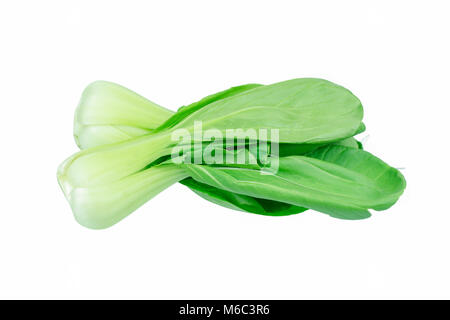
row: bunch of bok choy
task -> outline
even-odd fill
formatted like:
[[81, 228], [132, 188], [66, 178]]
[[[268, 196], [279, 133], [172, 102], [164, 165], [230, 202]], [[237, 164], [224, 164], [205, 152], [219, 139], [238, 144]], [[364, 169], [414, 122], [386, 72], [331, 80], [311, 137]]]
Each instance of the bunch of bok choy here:
[[[306, 78], [286, 81], [270, 85], [250, 84], [235, 87], [206, 97], [190, 105], [182, 107], [175, 113], [156, 104], [121, 86], [105, 81], [94, 82], [85, 89], [75, 114], [74, 133], [76, 142], [82, 150], [64, 161], [58, 169], [58, 180], [78, 222], [89, 228], [106, 228], [118, 222], [160, 192], [178, 181], [205, 199], [225, 207], [253, 213], [276, 216], [295, 214], [311, 209], [342, 219], [362, 219], [370, 216], [369, 209], [384, 210], [396, 203], [406, 185], [404, 178], [400, 172], [364, 150], [361, 145], [353, 136], [365, 130], [362, 104], [349, 90], [325, 80]], [[203, 131], [213, 131], [224, 138], [229, 129], [238, 129], [242, 132], [268, 130], [276, 130], [276, 135], [253, 138], [243, 137], [231, 141], [220, 140], [214, 141], [195, 132], [199, 122]], [[174, 158], [174, 148], [181, 146], [174, 138], [174, 133], [180, 131], [191, 137], [190, 141], [181, 144], [184, 154]], [[243, 156], [244, 162], [213, 162], [204, 160], [208, 154], [215, 158], [229, 159]], [[199, 153], [201, 161], [193, 161]]]

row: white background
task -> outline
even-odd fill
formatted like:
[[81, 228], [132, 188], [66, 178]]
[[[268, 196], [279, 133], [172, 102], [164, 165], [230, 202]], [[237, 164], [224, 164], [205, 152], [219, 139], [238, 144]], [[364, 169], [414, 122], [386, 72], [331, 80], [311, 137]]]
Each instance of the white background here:
[[[1, 1], [0, 8], [0, 104], [1, 109], [0, 298], [265, 298], [450, 298], [450, 233], [448, 147], [450, 71], [449, 23], [449, 3], [444, 1], [136, 1]], [[363, 221], [343, 221], [312, 211], [290, 217], [274, 218], [236, 212], [210, 204], [180, 185], [172, 186], [117, 225], [102, 231], [89, 230], [77, 224], [56, 181], [56, 167], [77, 149], [72, 136], [73, 113], [83, 88], [92, 81], [100, 79], [117, 82], [172, 110], [212, 93], [242, 83], [271, 83], [296, 77], [322, 77], [347, 87], [361, 99], [365, 108], [366, 148], [395, 167], [401, 167], [408, 184], [405, 193], [394, 207]]]

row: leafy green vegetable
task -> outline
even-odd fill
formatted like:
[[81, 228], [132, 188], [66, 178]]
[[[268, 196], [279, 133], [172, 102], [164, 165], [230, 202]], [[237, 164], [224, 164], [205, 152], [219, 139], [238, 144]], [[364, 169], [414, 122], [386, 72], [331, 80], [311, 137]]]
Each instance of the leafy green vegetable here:
[[[133, 211], [149, 199], [172, 184], [189, 176], [195, 179], [193, 183], [197, 183], [195, 191], [209, 198], [210, 186], [219, 190], [229, 191], [226, 196], [235, 196], [235, 200], [223, 203], [214, 193], [209, 200], [234, 209], [246, 210], [247, 199], [251, 208], [255, 206], [254, 201], [260, 198], [261, 214], [273, 211], [269, 208], [275, 202], [281, 202], [280, 206], [284, 206], [285, 211], [278, 214], [285, 215], [299, 212], [309, 208], [343, 219], [362, 219], [370, 216], [368, 209], [383, 210], [388, 208], [396, 202], [405, 188], [405, 180], [399, 172], [371, 154], [359, 149], [331, 144], [315, 150], [305, 156], [291, 156], [279, 158], [280, 166], [278, 172], [262, 174], [260, 170], [246, 165], [242, 167], [225, 167], [191, 164], [176, 165], [168, 163], [159, 164], [109, 184], [87, 187], [62, 186], [65, 190], [78, 221], [82, 224], [91, 228], [103, 228], [112, 225]], [[230, 203], [239, 203], [238, 207], [229, 206]]]
[[[141, 112], [138, 118], [141, 122], [137, 123], [147, 129], [154, 129], [151, 126], [155, 121], [146, 124], [144, 118], [146, 112], [156, 115], [158, 120], [165, 116], [168, 112], [164, 112], [163, 116], [159, 115], [164, 108], [155, 105], [147, 100], [142, 101], [140, 96], [120, 86], [114, 87], [114, 84], [102, 82], [96, 82], [87, 89], [83, 95], [87, 99], [82, 99], [79, 109], [76, 113], [78, 119], [90, 119], [92, 124], [97, 119], [96, 123], [105, 124], [112, 119], [101, 119], [102, 111], [106, 111], [104, 105], [111, 102], [115, 97], [112, 109], [108, 110], [108, 114], [112, 115], [115, 124], [125, 124], [121, 119], [130, 119], [132, 116], [127, 115], [127, 110], [134, 111], [137, 107], [129, 108], [130, 104], [135, 102], [129, 99], [130, 96], [139, 98]], [[207, 106], [213, 102], [256, 88], [262, 85], [254, 84], [235, 87], [207, 97], [198, 102], [182, 108], [173, 116], [157, 129], [157, 131], [162, 131], [162, 129], [172, 127], [191, 114]], [[216, 191], [216, 199], [218, 198], [222, 201], [233, 201], [229, 204], [235, 207], [239, 206], [239, 202], [232, 200], [236, 197], [226, 194], [226, 191]], [[319, 83], [316, 90], [321, 91], [321, 87], [325, 85], [331, 87], [330, 91], [334, 94], [337, 86], [326, 81], [314, 79], [306, 79], [308, 82]], [[266, 210], [260, 210], [259, 199], [254, 199], [255, 205], [252, 207], [246, 205], [246, 211], [257, 213], [267, 213]], [[285, 212], [286, 204], [281, 204], [278, 206], [274, 204], [266, 207], [276, 211], [268, 213], [281, 214]], [[142, 135], [141, 129], [138, 125], [135, 132], [128, 130], [127, 134], [138, 136]], [[85, 140], [92, 141], [104, 141], [107, 135], [104, 131], [100, 131], [103, 135], [103, 140], [94, 138]], [[344, 96], [350, 96], [350, 101], [353, 96], [343, 88], [339, 87], [343, 92]], [[95, 97], [91, 92], [101, 90], [99, 97]], [[198, 185], [187, 182], [185, 184], [194, 188]], [[212, 201], [211, 196], [215, 190], [210, 190], [208, 199]], [[130, 137], [119, 136], [118, 142]], [[303, 86], [299, 90], [305, 90], [303, 83], [305, 79], [299, 79]], [[316, 145], [309, 145], [307, 150], [318, 147]], [[80, 130], [87, 138], [91, 132], [84, 132]], [[99, 112], [92, 112], [89, 107], [94, 108], [95, 110], [99, 109]], [[117, 135], [112, 135], [110, 141], [114, 141]], [[305, 151], [296, 150], [295, 154], [300, 154]], [[262, 101], [259, 92], [257, 101]], [[282, 146], [280, 147], [281, 153], [286, 148]], [[358, 110], [359, 101], [355, 98], [356, 103]], [[114, 157], [114, 155], [108, 154], [104, 157]], [[288, 87], [288, 92], [296, 91]], [[96, 118], [88, 117], [92, 114], [96, 115]], [[206, 197], [205, 193], [197, 192], [198, 194], [202, 194]], [[287, 211], [292, 213], [293, 207]], [[125, 123], [130, 126], [130, 121]], [[91, 181], [94, 179], [88, 178], [87, 180]], [[99, 132], [97, 127], [95, 133]], [[113, 91], [111, 95], [107, 93]], [[86, 101], [91, 103], [86, 105]], [[139, 170], [136, 166], [134, 170]], [[92, 101], [97, 102], [95, 105]], [[117, 129], [116, 125], [113, 129]], [[294, 209], [299, 211], [302, 209]], [[144, 167], [144, 164], [139, 165]]]
[[[181, 181], [205, 199], [229, 208], [269, 215], [286, 215], [301, 212], [309, 208], [343, 219], [360, 219], [370, 216], [369, 209], [385, 210], [395, 203], [405, 188], [405, 180], [398, 171], [362, 149], [362, 145], [351, 136], [364, 130], [362, 107], [359, 101], [350, 91], [325, 80], [315, 79], [295, 79], [266, 86], [253, 84], [237, 87], [206, 97], [198, 102], [182, 108], [175, 114], [123, 88], [112, 88], [104, 83], [97, 84], [104, 90], [104, 98], [90, 100], [88, 91], [80, 103], [75, 122], [75, 136], [80, 147], [92, 147], [75, 154], [64, 162], [58, 170], [58, 180], [78, 221], [89, 228], [105, 228], [119, 221], [152, 197], [174, 183]], [[279, 155], [268, 150], [268, 159], [279, 162], [279, 171], [274, 171], [260, 162], [228, 165], [178, 163], [170, 158], [171, 150], [176, 144], [171, 135], [177, 128], [193, 134], [197, 120], [202, 122], [203, 130], [214, 129], [224, 134], [229, 128], [252, 129], [279, 129]], [[232, 149], [219, 144], [215, 147], [227, 152], [256, 157], [251, 147], [259, 141], [247, 141], [243, 144], [235, 144]], [[108, 103], [113, 105], [113, 114], [102, 118]], [[119, 114], [131, 107], [135, 108], [134, 115]], [[194, 135], [194, 140], [209, 147], [207, 142]], [[108, 90], [115, 91], [115, 98], [109, 97]]]

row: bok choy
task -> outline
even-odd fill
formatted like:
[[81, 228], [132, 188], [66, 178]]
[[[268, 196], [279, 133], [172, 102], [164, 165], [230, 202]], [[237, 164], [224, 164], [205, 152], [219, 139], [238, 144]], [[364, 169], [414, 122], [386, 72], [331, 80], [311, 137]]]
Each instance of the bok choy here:
[[[286, 215], [313, 209], [342, 219], [359, 219], [371, 216], [368, 209], [385, 210], [395, 203], [405, 188], [405, 181], [400, 172], [363, 150], [361, 145], [352, 136], [363, 131], [361, 102], [349, 90], [327, 81], [319, 79], [296, 79], [265, 86], [252, 84], [232, 88], [209, 96], [195, 103], [181, 108], [175, 113], [152, 102], [121, 86], [102, 81], [91, 84], [84, 92], [75, 116], [74, 133], [77, 144], [83, 150], [66, 160], [58, 169], [58, 180], [77, 220], [83, 225], [92, 228], [103, 228], [113, 225], [170, 185], [179, 181], [207, 200], [229, 208], [267, 215]], [[266, 163], [217, 164], [178, 162], [170, 158], [172, 149], [177, 145], [172, 136], [173, 132], [180, 129], [192, 135], [192, 144], [200, 143], [202, 153], [211, 141], [195, 135], [195, 125], [200, 120], [204, 128], [225, 134], [228, 129], [239, 128], [243, 130], [275, 129], [279, 131], [278, 139], [264, 138], [274, 149], [268, 149], [267, 156], [270, 162], [278, 162], [278, 171], [268, 172]], [[258, 158], [251, 146], [262, 139], [240, 141], [238, 136], [230, 150], [230, 144], [213, 147], [228, 154], [243, 152]]]

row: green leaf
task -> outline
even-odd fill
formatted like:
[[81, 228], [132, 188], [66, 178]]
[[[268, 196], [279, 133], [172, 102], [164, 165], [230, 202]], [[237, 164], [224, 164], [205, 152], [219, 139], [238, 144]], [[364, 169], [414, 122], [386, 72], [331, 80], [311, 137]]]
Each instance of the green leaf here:
[[295, 79], [255, 88], [237, 95], [215, 101], [192, 113], [176, 124], [173, 128], [185, 128], [192, 132], [195, 121], [203, 121], [203, 130], [212, 129], [217, 129], [225, 133], [226, 129], [234, 128], [249, 129], [275, 129], [279, 130], [280, 143], [320, 143], [336, 141], [353, 136], [360, 128], [363, 112], [360, 101], [347, 89], [325, 80], [305, 78], [307, 79]]
[[191, 178], [187, 178], [179, 182], [188, 187], [201, 197], [211, 202], [231, 209], [264, 215], [277, 216], [296, 214], [304, 211], [308, 209], [281, 202], [258, 198], [226, 191], [197, 181]]
[[221, 189], [240, 194], [288, 203], [326, 213], [333, 217], [345, 219], [362, 219], [370, 216], [368, 209], [383, 210], [388, 208], [396, 202], [406, 186], [405, 181], [400, 172], [369, 153], [362, 150], [336, 145], [330, 145], [313, 151], [305, 156], [292, 156], [279, 158], [279, 172], [262, 174], [260, 170], [244, 168], [215, 167], [203, 165], [184, 164], [193, 179], [198, 181]]

